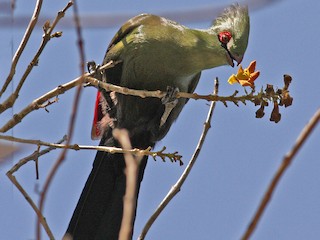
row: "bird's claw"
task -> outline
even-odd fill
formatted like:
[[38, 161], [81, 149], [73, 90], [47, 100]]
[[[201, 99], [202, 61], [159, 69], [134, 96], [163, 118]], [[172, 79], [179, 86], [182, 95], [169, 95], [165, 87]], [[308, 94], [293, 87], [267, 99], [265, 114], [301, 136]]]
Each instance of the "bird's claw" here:
[[97, 76], [95, 75], [99, 74], [99, 70], [100, 66], [98, 63], [97, 65], [95, 61], [90, 61], [88, 62], [87, 63], [87, 68], [88, 72], [94, 76]]
[[177, 100], [176, 96], [179, 91], [179, 89], [178, 88], [174, 88], [174, 87], [169, 86], [168, 85], [166, 94], [161, 100], [163, 104], [165, 104], [176, 101]]
[[177, 104], [178, 102], [178, 98], [177, 100], [176, 96], [179, 91], [179, 89], [178, 88], [174, 88], [170, 86], [168, 86], [166, 95], [161, 99], [161, 102], [165, 105], [165, 109], [160, 122], [160, 127], [162, 127], [165, 123], [170, 114], [173, 109]]

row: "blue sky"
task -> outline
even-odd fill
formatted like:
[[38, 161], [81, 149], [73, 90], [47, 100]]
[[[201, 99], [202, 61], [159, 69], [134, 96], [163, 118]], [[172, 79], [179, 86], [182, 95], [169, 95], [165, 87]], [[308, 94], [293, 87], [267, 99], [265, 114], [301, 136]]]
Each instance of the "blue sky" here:
[[[282, 118], [277, 125], [268, 120], [272, 107], [266, 109], [266, 116], [260, 120], [255, 118], [256, 107], [251, 104], [238, 107], [230, 105], [226, 108], [218, 102], [212, 122], [212, 126], [197, 162], [182, 189], [157, 220], [147, 235], [147, 239], [239, 239], [249, 223], [267, 186], [285, 154], [290, 150], [297, 136], [319, 106], [320, 95], [318, 62], [320, 54], [319, 43], [320, 1], [279, 1], [269, 6], [251, 13], [251, 30], [248, 48], [243, 63], [244, 67], [255, 59], [261, 74], [256, 83], [258, 89], [268, 83], [282, 87], [284, 73], [290, 74], [293, 78], [290, 90], [294, 100], [292, 107], [285, 109], [281, 108]], [[320, 235], [320, 197], [319, 156], [320, 128], [318, 127], [299, 153], [280, 183], [252, 239], [317, 239]], [[12, 112], [17, 112], [34, 99], [59, 85], [79, 76], [78, 58], [75, 31], [69, 28], [62, 29], [64, 37], [50, 41], [40, 59], [39, 66], [32, 71]], [[85, 181], [90, 171], [95, 152], [91, 151], [69, 152], [66, 160], [60, 168], [48, 193], [44, 214], [56, 238], [60, 239], [65, 231]], [[0, 166], [0, 235], [2, 239], [35, 239], [35, 213], [7, 178], [5, 174], [14, 163], [35, 150], [35, 146], [23, 146], [21, 152], [15, 154], [9, 162]], [[40, 109], [26, 117], [10, 134], [19, 137], [55, 142], [67, 132], [74, 90], [60, 96], [59, 103], [49, 107], [50, 114]], [[181, 174], [184, 168], [174, 163], [149, 160], [140, 194], [134, 239], [136, 238], [150, 215]], [[96, 1], [81, 2], [80, 14], [116, 14], [125, 13], [132, 16], [142, 12], [158, 14], [168, 11], [179, 11], [208, 6], [220, 6], [232, 1], [156, 1]], [[199, 138], [208, 109], [207, 102], [190, 100], [168, 135], [156, 147], [167, 146], [168, 151], [180, 151], [186, 164]], [[99, 144], [89, 139], [96, 89], [86, 87], [82, 94], [73, 143], [88, 145]], [[34, 200], [38, 198], [37, 189], [41, 189], [48, 171], [61, 151], [57, 150], [40, 159], [40, 180], [36, 180], [34, 164], [29, 162], [15, 175]], [[108, 44], [121, 23], [113, 28], [92, 28], [83, 30], [87, 60], [101, 62]], [[0, 83], [7, 77], [12, 56], [11, 41], [15, 50], [23, 34], [23, 28], [0, 28], [1, 39], [0, 46]], [[196, 93], [209, 94], [213, 86], [213, 78], [220, 77], [220, 95], [231, 95], [236, 89], [243, 93], [239, 85], [228, 85], [227, 78], [237, 70], [226, 66], [204, 72]], [[41, 28], [36, 29], [20, 62], [15, 79], [15, 85], [40, 43], [42, 32]], [[44, 1], [43, 15], [51, 17], [65, 5], [66, 1]], [[15, 16], [31, 15], [34, 3], [18, 1]], [[209, 19], [205, 22], [183, 23], [190, 27], [205, 28], [211, 23]], [[13, 113], [9, 110], [0, 116], [1, 124], [9, 119]], [[69, 10], [68, 17], [73, 13]]]

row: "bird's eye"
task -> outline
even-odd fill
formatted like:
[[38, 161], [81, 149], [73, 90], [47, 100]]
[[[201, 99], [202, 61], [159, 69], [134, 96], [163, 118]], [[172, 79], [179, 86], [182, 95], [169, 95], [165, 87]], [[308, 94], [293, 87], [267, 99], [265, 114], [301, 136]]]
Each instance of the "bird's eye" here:
[[218, 37], [219, 41], [223, 44], [227, 44], [230, 40], [232, 37], [231, 33], [227, 31], [223, 31], [225, 32], [220, 32], [218, 35]]

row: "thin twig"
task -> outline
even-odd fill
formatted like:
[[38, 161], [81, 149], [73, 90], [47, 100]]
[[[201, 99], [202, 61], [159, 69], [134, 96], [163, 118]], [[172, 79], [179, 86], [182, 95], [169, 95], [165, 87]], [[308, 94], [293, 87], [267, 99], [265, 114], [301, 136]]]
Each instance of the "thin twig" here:
[[[103, 82], [90, 76], [86, 77], [86, 82], [90, 85], [105, 89], [107, 91], [112, 91], [127, 95], [137, 96], [142, 98], [151, 97], [158, 98], [162, 98], [166, 95], [166, 91], [154, 90], [156, 91], [139, 90], [131, 89], [124, 87], [122, 87], [108, 83]], [[237, 102], [252, 101], [255, 99], [255, 95], [251, 94], [247, 94], [242, 96], [236, 96], [237, 92], [229, 96], [220, 96], [212, 94], [206, 95], [202, 95], [195, 93], [181, 92], [176, 93], [176, 98], [187, 98], [196, 100], [200, 100], [200, 99], [209, 101], [232, 102]]]
[[[59, 95], [61, 95], [65, 92], [75, 87], [76, 86], [81, 85], [83, 81], [81, 76], [69, 82], [59, 86], [43, 95], [40, 97], [34, 100], [22, 110], [18, 113], [14, 115], [12, 119], [11, 119], [0, 128], [0, 132], [4, 133], [5, 132], [6, 132], [22, 121], [22, 119], [26, 116], [31, 112], [35, 110], [37, 110], [50, 99]], [[104, 65], [102, 69], [106, 69], [114, 66], [114, 62], [111, 61]], [[91, 74], [87, 73], [83, 75], [83, 77], [87, 78]]]
[[262, 216], [267, 206], [270, 201], [273, 194], [280, 180], [284, 173], [292, 162], [294, 158], [302, 146], [313, 131], [316, 126], [320, 121], [320, 109], [318, 109], [309, 122], [302, 130], [291, 150], [285, 155], [280, 166], [279, 167], [268, 187], [262, 199], [260, 204], [251, 221], [249, 225], [241, 239], [244, 240], [248, 240], [256, 228], [258, 223]]
[[143, 149], [136, 149], [138, 148], [130, 149], [124, 149], [115, 147], [97, 146], [93, 146], [73, 144], [72, 145], [52, 143], [36, 140], [27, 139], [19, 138], [11, 136], [4, 135], [0, 135], [0, 139], [13, 142], [17, 142], [21, 143], [30, 144], [38, 146], [46, 146], [56, 148], [76, 150], [76, 151], [81, 150], [92, 150], [108, 152], [113, 154], [118, 153], [128, 153], [132, 154], [136, 156], [141, 156], [145, 155], [150, 156], [154, 158], [156, 157], [160, 157], [162, 159], [168, 158], [172, 161], [177, 161], [181, 162], [181, 155], [180, 155], [176, 152], [172, 153], [168, 153], [164, 152], [165, 147], [164, 149], [160, 151], [151, 151], [150, 152], [151, 148]]
[[[52, 98], [62, 94], [71, 89], [84, 83], [85, 83], [85, 86], [94, 86], [98, 88], [102, 88], [108, 91], [112, 91], [127, 95], [137, 96], [143, 98], [150, 97], [161, 98], [166, 95], [165, 91], [156, 90], [156, 91], [139, 90], [131, 89], [103, 82], [97, 79], [92, 77], [96, 72], [92, 72], [90, 73], [86, 73], [79, 77], [69, 82], [59, 86], [36, 99], [31, 102], [31, 103], [18, 113], [14, 115], [12, 119], [11, 119], [0, 128], [0, 132], [6, 132], [21, 122], [23, 118], [33, 111], [38, 109], [45, 105], [47, 101]], [[201, 95], [196, 93], [178, 92], [176, 96], [178, 98], [189, 98], [196, 100], [200, 100], [200, 99], [209, 101], [222, 102], [225, 106], [228, 101], [229, 102], [236, 104], [239, 102], [245, 103], [247, 101], [253, 102], [257, 99], [261, 99], [260, 92], [256, 95], [252, 94], [252, 93], [240, 96], [237, 96], [238, 92], [237, 91], [229, 96], [221, 96], [209, 94], [210, 95]], [[115, 66], [119, 61], [114, 62], [110, 61], [96, 70], [102, 71]]]
[[[125, 153], [124, 158], [126, 167], [125, 169], [126, 183], [126, 187], [125, 194], [123, 198], [123, 213], [119, 235], [119, 240], [130, 240], [132, 237], [134, 217], [136, 209], [137, 182], [138, 174], [139, 167], [142, 156], [136, 158], [133, 154]], [[125, 129], [113, 129], [113, 135], [117, 141], [118, 140], [121, 145], [123, 149], [128, 150], [132, 149], [128, 131]]]
[[[39, 211], [43, 212], [44, 205], [48, 190], [57, 171], [65, 159], [68, 149], [64, 148], [60, 155], [54, 164], [48, 175], [44, 184], [43, 190], [41, 191], [39, 203]], [[85, 72], [84, 73], [85, 56], [83, 40], [82, 35], [79, 15], [78, 10], [78, 6], [76, 0], [73, 0], [74, 19], [76, 27], [77, 32], [78, 48], [80, 55], [80, 72], [81, 76], [80, 81], [82, 83], [84, 82], [84, 78]], [[82, 90], [82, 86], [78, 84], [71, 112], [70, 121], [69, 119], [68, 138], [66, 144], [68, 146], [72, 138], [75, 126], [76, 118]], [[40, 220], [37, 223], [37, 239], [39, 240], [41, 239], [41, 235]]]
[[[37, 215], [39, 220], [43, 226], [48, 235], [50, 239], [54, 239], [54, 238], [53, 234], [48, 225], [45, 218], [44, 218], [42, 214], [32, 199], [29, 195], [20, 184], [17, 180], [15, 176], [13, 174], [22, 166], [28, 162], [32, 160], [34, 161], [44, 154], [46, 154], [52, 150], [56, 148], [52, 146], [49, 147], [39, 152], [38, 150], [33, 153], [27, 157], [26, 157], [22, 159], [9, 170], [6, 174], [7, 176], [25, 198]], [[56, 143], [60, 144], [66, 140], [66, 136], [64, 136], [61, 140]]]
[[[151, 216], [145, 225], [139, 237], [137, 238], [140, 240], [144, 239], [147, 233], [154, 222], [158, 217], [164, 209], [173, 198], [180, 190], [183, 184], [187, 178], [194, 165], [201, 150], [203, 144], [205, 140], [207, 133], [211, 126], [210, 122], [212, 117], [215, 106], [216, 101], [212, 101], [210, 107], [206, 120], [204, 124], [204, 128], [192, 157], [191, 158], [186, 168], [178, 180], [172, 187], [153, 214]], [[214, 95], [218, 95], [218, 87], [219, 85], [218, 80], [217, 78], [215, 82]]]
[[0, 105], [0, 113], [12, 107], [19, 95], [19, 93], [26, 79], [30, 73], [34, 66], [38, 65], [39, 58], [48, 42], [50, 41], [52, 37], [51, 35], [54, 29], [57, 24], [64, 16], [66, 11], [71, 7], [73, 3], [70, 0], [63, 10], [59, 11], [52, 25], [51, 26], [49, 22], [46, 22], [43, 28], [44, 30], [44, 34], [42, 38], [42, 41], [38, 50], [26, 69], [17, 86], [14, 92], [1, 104]]
[[38, 221], [40, 221], [48, 236], [51, 240], [54, 239], [53, 233], [47, 223], [45, 218], [34, 202], [28, 194], [24, 189], [19, 183], [13, 175], [9, 175], [7, 172], [8, 179], [9, 178], [11, 181], [21, 193], [25, 198], [26, 200], [31, 206], [37, 215], [38, 219]]
[[2, 87], [1, 91], [0, 92], [0, 98], [2, 95], [6, 90], [8, 86], [12, 80], [15, 73], [17, 64], [23, 51], [24, 51], [25, 47], [28, 42], [32, 32], [38, 20], [39, 15], [41, 10], [43, 0], [38, 0], [35, 6], [35, 8], [32, 16], [24, 35], [16, 52], [12, 60], [11, 68], [6, 80]]
[[84, 73], [85, 58], [84, 43], [82, 35], [82, 28], [81, 26], [79, 14], [78, 7], [76, 0], [73, 0], [74, 5], [73, 10], [73, 14], [75, 25], [77, 36], [77, 41], [80, 58], [80, 70], [82, 76]]
[[[0, 132], [5, 132], [9, 130], [22, 121], [23, 118], [33, 111], [38, 109], [42, 107], [48, 100], [52, 98], [62, 94], [74, 87], [85, 83], [85, 86], [94, 86], [98, 88], [102, 88], [108, 91], [112, 91], [127, 95], [137, 96], [143, 98], [150, 97], [161, 98], [166, 95], [166, 91], [155, 90], [157, 91], [138, 90], [122, 87], [108, 83], [103, 82], [97, 79], [93, 78], [94, 72], [90, 73], [86, 73], [79, 77], [69, 82], [59, 86], [38, 98], [32, 101], [31, 103], [18, 113], [14, 115], [12, 119], [11, 119], [0, 128]], [[238, 107], [238, 102], [244, 103], [247, 101], [253, 102], [257, 99], [261, 99], [260, 92], [256, 95], [250, 93], [242, 96], [237, 96], [237, 91], [229, 96], [221, 96], [209, 94], [210, 95], [201, 95], [196, 93], [178, 92], [176, 96], [178, 98], [187, 98], [196, 100], [200, 100], [200, 99], [209, 101], [222, 102], [226, 107], [226, 103], [229, 102], [236, 104]], [[120, 62], [117, 62], [110, 61], [98, 69], [100, 71], [113, 67]]]

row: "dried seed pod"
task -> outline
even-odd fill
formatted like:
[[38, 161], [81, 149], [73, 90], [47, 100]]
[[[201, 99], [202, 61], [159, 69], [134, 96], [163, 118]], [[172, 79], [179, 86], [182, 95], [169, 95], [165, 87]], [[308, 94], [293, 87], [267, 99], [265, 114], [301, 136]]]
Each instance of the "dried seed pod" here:
[[262, 104], [260, 108], [256, 111], [256, 118], [261, 118], [265, 115], [264, 110], [264, 105]]
[[284, 88], [282, 89], [287, 90], [288, 89], [290, 84], [292, 80], [292, 77], [289, 75], [285, 74], [284, 77]]
[[276, 123], [278, 123], [281, 119], [281, 115], [279, 111], [279, 106], [277, 101], [274, 101], [274, 107], [271, 114], [270, 119], [270, 121], [272, 121]]
[[293, 99], [290, 95], [288, 91], [286, 91], [282, 94], [282, 98], [280, 102], [282, 104], [286, 107], [291, 106], [293, 101]]
[[265, 92], [267, 95], [271, 95], [274, 94], [274, 90], [273, 85], [269, 84], [267, 84], [265, 91]]

